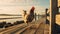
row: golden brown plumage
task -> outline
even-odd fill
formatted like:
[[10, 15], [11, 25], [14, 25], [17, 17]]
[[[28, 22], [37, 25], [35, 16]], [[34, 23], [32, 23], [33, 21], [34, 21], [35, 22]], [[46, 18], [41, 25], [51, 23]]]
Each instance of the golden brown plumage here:
[[25, 23], [32, 22], [32, 21], [34, 18], [34, 9], [36, 8], [32, 7], [28, 15], [25, 10], [24, 13], [24, 21]]

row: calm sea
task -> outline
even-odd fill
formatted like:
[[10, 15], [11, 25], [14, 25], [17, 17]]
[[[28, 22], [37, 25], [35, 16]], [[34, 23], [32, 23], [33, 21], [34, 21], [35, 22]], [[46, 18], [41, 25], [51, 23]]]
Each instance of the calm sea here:
[[[22, 16], [0, 16], [0, 23], [4, 21], [8, 22], [6, 23], [11, 22], [13, 25], [14, 22], [23, 20]], [[37, 21], [38, 20], [38, 16], [36, 16]]]
[[0, 22], [6, 21], [8, 23], [9, 22], [14, 23], [14, 22], [23, 20], [22, 16], [0, 16]]

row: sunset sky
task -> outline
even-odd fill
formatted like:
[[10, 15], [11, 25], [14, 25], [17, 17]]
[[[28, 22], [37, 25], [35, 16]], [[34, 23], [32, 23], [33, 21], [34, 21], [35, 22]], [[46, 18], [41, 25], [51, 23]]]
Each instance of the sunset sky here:
[[32, 6], [36, 7], [35, 8], [35, 13], [36, 11], [38, 15], [38, 12], [40, 14], [44, 13], [45, 9], [45, 8], [49, 8], [49, 4], [50, 4], [49, 0], [0, 0], [0, 14], [22, 14], [24, 9], [25, 10], [26, 10], [28, 13]]

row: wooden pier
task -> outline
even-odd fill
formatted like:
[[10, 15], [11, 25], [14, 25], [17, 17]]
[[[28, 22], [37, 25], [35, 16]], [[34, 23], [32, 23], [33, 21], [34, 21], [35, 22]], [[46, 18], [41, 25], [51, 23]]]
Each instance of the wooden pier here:
[[0, 30], [0, 34], [49, 34], [49, 24], [46, 24], [45, 21], [46, 21], [45, 18], [42, 18], [36, 21], [32, 21], [34, 22], [27, 24], [29, 25], [25, 24], [25, 23], [13, 26]]

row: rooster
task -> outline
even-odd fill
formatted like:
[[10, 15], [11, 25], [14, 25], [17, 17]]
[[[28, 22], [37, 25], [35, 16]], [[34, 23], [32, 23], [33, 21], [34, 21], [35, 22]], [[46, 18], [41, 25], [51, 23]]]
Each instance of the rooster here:
[[34, 13], [35, 7], [32, 7], [30, 10], [29, 14], [28, 15], [24, 9], [24, 21], [27, 25], [29, 22], [32, 22], [34, 18]]

